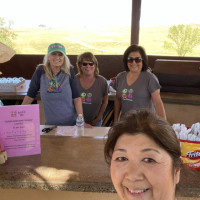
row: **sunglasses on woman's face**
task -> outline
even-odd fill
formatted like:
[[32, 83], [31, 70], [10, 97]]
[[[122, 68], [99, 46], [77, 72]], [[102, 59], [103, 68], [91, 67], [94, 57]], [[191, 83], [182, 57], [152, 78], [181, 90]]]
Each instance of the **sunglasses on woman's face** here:
[[92, 62], [83, 62], [82, 64], [83, 66], [87, 66], [88, 65], [93, 66], [95, 64]]
[[134, 57], [128, 57], [127, 60], [128, 63], [133, 63], [134, 60], [136, 62], [134, 63], [138, 63], [142, 62], [142, 58], [140, 57], [132, 58]]

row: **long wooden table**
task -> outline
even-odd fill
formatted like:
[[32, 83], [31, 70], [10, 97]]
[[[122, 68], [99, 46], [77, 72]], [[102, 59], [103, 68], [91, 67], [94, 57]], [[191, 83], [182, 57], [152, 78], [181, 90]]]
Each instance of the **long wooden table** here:
[[16, 157], [9, 157], [5, 164], [0, 166], [0, 188], [18, 188], [16, 189], [24, 188], [46, 190], [60, 190], [79, 191], [102, 192], [113, 192], [114, 190], [110, 179], [109, 168], [104, 160], [103, 152], [105, 137], [109, 129], [108, 127], [82, 128], [85, 130], [75, 132], [77, 127], [58, 127], [47, 133], [42, 132], [42, 129], [53, 126], [41, 126], [41, 155], [35, 155]]

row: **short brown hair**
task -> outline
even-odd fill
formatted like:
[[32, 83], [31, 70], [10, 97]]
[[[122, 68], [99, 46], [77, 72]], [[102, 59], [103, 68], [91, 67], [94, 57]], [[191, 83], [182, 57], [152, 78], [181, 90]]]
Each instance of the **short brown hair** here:
[[99, 74], [98, 62], [95, 56], [90, 52], [85, 52], [77, 56], [77, 59], [76, 63], [78, 70], [78, 74], [81, 75], [82, 75], [83, 71], [82, 73], [81, 66], [84, 59], [89, 61], [94, 62], [95, 67], [95, 71], [94, 72], [95, 76], [98, 76]]
[[152, 111], [145, 109], [140, 110], [131, 111], [122, 117], [122, 119], [111, 127], [108, 133], [108, 137], [104, 149], [104, 154], [106, 162], [110, 164], [112, 156], [116, 143], [120, 136], [124, 134], [135, 135], [143, 133], [153, 140], [157, 144], [162, 148], [169, 154], [172, 159], [173, 163], [173, 169], [180, 167], [181, 163], [180, 157], [181, 155], [180, 143], [173, 129], [166, 120], [165, 120]]

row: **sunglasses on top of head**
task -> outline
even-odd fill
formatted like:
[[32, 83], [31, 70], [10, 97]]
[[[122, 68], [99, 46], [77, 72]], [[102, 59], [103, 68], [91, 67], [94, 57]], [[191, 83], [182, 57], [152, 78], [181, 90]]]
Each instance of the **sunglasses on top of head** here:
[[83, 66], [87, 66], [89, 64], [91, 66], [95, 65], [94, 64], [94, 62], [83, 62], [82, 64]]
[[127, 60], [128, 63], [133, 63], [134, 60], [136, 62], [134, 63], [138, 63], [142, 62], [142, 58], [140, 57], [132, 58], [134, 57], [128, 57]]

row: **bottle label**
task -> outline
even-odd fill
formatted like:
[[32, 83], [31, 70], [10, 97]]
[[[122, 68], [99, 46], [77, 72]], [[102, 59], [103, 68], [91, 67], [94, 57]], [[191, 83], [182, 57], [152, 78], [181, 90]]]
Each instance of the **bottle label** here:
[[80, 127], [84, 126], [84, 118], [82, 116], [78, 116], [76, 120], [76, 126]]

